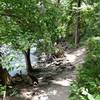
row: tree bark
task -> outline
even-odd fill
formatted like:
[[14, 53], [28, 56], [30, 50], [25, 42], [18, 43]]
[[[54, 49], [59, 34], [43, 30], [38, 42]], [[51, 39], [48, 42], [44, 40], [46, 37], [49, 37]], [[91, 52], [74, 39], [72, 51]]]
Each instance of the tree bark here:
[[26, 49], [28, 50], [23, 52], [25, 57], [26, 64], [27, 70], [28, 73], [33, 70], [31, 63], [30, 54], [30, 49]]
[[60, 4], [60, 0], [57, 0], [57, 3]]
[[2, 69], [2, 65], [1, 60], [2, 55], [0, 51], [0, 69]]
[[28, 75], [31, 79], [34, 85], [35, 83], [38, 84], [38, 80], [33, 74], [33, 69], [31, 64], [30, 53], [30, 49], [31, 48], [27, 49], [28, 50], [23, 52], [25, 56], [26, 65], [27, 69]]
[[75, 40], [75, 44], [77, 48], [78, 47], [80, 40], [80, 9], [79, 9], [81, 6], [81, 0], [77, 0], [77, 9], [78, 7], [77, 15], [76, 26], [77, 24], [76, 29]]

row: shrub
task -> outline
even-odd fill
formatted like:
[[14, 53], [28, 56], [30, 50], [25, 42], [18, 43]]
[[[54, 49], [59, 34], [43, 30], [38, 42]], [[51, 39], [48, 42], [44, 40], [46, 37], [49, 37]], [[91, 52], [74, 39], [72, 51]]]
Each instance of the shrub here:
[[88, 49], [88, 51], [85, 63], [81, 66], [83, 66], [80, 70], [79, 68], [79, 72], [77, 80], [74, 83], [73, 81], [71, 94], [70, 96], [70, 100], [100, 100], [100, 37], [94, 37], [90, 39], [89, 39], [87, 43]]
[[2, 86], [0, 83], [0, 96], [2, 96], [6, 90], [6, 86]]

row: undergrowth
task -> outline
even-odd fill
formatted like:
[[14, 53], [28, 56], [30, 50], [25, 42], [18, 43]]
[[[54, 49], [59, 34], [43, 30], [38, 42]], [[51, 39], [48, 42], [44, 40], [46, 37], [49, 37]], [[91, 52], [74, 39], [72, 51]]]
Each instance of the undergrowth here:
[[89, 39], [87, 43], [88, 51], [85, 61], [85, 62], [82, 66], [78, 71], [78, 75], [77, 80], [73, 82], [71, 89], [71, 91], [70, 100], [100, 100], [100, 37], [94, 37], [96, 38], [92, 37], [94, 38]]

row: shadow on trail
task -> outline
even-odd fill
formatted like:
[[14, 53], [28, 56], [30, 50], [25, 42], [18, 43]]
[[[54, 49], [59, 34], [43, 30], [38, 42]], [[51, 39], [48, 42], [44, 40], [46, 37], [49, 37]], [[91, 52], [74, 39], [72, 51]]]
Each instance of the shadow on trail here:
[[[58, 77], [64, 79], [65, 76], [66, 75], [70, 73], [70, 72], [74, 71], [75, 67], [76, 66], [74, 66], [70, 63], [66, 63], [68, 64], [58, 64], [58, 66], [56, 65], [52, 66], [48, 68], [36, 68], [33, 70], [33, 74], [41, 80], [41, 81], [46, 82], [46, 81], [49, 82], [52, 80], [54, 80]], [[63, 74], [63, 76], [60, 75]], [[59, 77], [60, 76], [62, 77]], [[64, 74], [65, 74], [65, 75], [64, 75]]]

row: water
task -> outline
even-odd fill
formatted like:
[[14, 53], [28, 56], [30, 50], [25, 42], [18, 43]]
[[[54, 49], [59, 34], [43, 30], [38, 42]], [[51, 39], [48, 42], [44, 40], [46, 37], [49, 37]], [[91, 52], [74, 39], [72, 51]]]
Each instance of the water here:
[[[17, 73], [20, 73], [21, 70], [22, 74], [27, 74], [26, 66], [25, 62], [25, 58], [23, 54], [22, 53], [22, 52], [15, 51], [9, 47], [5, 45], [3, 45], [2, 48], [0, 48], [2, 52], [3, 52], [7, 59], [7, 55], [9, 59], [9, 56], [14, 58], [12, 59], [14, 60], [9, 61], [9, 63], [5, 63], [4, 65], [4, 69], [5, 67], [8, 71], [10, 67], [11, 68], [14, 70], [10, 70], [9, 73], [12, 77], [13, 76]], [[30, 54], [32, 66], [36, 64], [37, 63], [37, 59], [38, 59], [36, 55], [34, 54], [36, 51], [36, 47], [32, 47], [30, 52], [31, 56]], [[7, 60], [9, 60], [8, 58]]]

